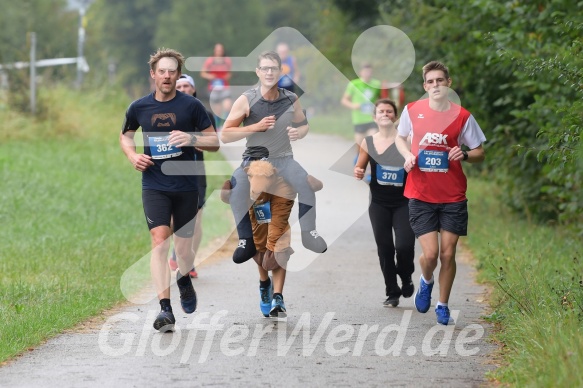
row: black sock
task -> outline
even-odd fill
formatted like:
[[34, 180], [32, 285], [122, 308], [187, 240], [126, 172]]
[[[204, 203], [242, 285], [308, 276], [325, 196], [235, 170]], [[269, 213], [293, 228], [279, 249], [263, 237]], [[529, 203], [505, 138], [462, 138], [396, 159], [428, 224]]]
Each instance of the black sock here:
[[172, 311], [171, 302], [170, 304], [170, 299], [166, 298], [160, 300], [161, 309], [165, 311]]
[[240, 238], [240, 240], [245, 240], [246, 243], [244, 248], [239, 246], [234, 250], [233, 256], [233, 260], [236, 264], [240, 264], [245, 262], [250, 259], [255, 255], [257, 251], [252, 237], [247, 238]]
[[278, 294], [283, 300], [283, 295], [280, 293], [274, 293], [273, 295], [274, 299]]
[[271, 281], [269, 277], [268, 278], [268, 279], [264, 281], [262, 280], [260, 280], [260, 287], [263, 288], [269, 288], [269, 287], [271, 283]]
[[189, 285], [187, 284], [191, 281], [189, 275], [183, 275], [179, 272], [181, 271], [179, 269], [177, 272], [177, 284], [181, 286]]

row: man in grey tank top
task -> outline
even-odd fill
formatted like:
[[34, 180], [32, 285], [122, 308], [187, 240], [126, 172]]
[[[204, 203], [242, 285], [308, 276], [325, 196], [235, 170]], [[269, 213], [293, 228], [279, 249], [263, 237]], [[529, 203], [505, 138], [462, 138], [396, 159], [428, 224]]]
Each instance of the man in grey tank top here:
[[254, 256], [256, 251], [253, 241], [251, 224], [248, 212], [251, 205], [249, 197], [249, 182], [244, 169], [251, 161], [266, 158], [277, 168], [278, 173], [298, 192], [300, 225], [302, 232], [302, 243], [306, 248], [318, 253], [324, 253], [328, 246], [316, 230], [315, 194], [307, 180], [308, 174], [293, 157], [291, 142], [305, 137], [309, 129], [308, 123], [297, 96], [293, 93], [277, 87], [281, 69], [281, 60], [277, 53], [270, 50], [259, 55], [256, 73], [260, 82], [259, 86], [246, 91], [236, 100], [221, 132], [221, 139], [225, 144], [246, 138], [247, 142], [241, 166], [235, 170], [231, 179], [231, 189], [230, 204], [234, 215], [239, 237], [239, 244], [233, 255], [233, 260], [237, 263], [245, 262]]

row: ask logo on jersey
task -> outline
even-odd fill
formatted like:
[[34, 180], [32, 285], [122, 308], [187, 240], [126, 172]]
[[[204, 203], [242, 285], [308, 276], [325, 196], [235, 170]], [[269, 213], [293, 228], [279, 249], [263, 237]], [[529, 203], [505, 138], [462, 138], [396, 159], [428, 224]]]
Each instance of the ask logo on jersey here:
[[420, 141], [419, 145], [447, 145], [447, 139], [448, 135], [439, 133], [426, 133], [424, 137]]

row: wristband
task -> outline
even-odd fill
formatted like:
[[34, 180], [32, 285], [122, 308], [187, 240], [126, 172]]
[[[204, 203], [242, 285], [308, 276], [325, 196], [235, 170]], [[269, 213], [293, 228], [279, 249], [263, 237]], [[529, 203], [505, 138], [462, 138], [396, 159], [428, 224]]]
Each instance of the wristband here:
[[292, 126], [293, 128], [297, 128], [302, 126], [308, 124], [307, 118], [306, 117], [303, 121], [296, 123], [297, 122], [292, 122]]

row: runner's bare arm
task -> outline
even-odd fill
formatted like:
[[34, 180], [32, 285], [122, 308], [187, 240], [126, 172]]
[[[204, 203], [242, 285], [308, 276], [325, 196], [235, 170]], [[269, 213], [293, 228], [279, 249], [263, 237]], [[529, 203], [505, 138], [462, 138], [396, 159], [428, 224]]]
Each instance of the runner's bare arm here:
[[358, 180], [362, 180], [364, 177], [365, 170], [369, 162], [368, 146], [367, 145], [366, 140], [363, 140], [359, 148], [359, 153], [357, 161], [354, 168], [354, 177]]
[[291, 141], [293, 141], [304, 138], [307, 134], [309, 130], [309, 124], [307, 123], [307, 119], [299, 101], [300, 100], [296, 100], [294, 104], [294, 116], [292, 120], [292, 126], [287, 128], [289, 137]]
[[465, 162], [474, 163], [479, 163], [484, 161], [485, 159], [485, 151], [482, 145], [480, 144], [481, 145], [477, 147], [468, 151], [468, 158]]
[[202, 150], [207, 151], [214, 152], [218, 151], [220, 146], [218, 136], [216, 132], [214, 127], [211, 125], [205, 129], [200, 132], [200, 137], [198, 133], [196, 135], [196, 147]]
[[244, 96], [240, 96], [235, 102], [226, 120], [221, 133], [221, 141], [228, 143], [242, 139], [253, 133], [260, 132], [264, 132], [272, 128], [275, 124], [275, 116], [267, 116], [257, 123], [246, 126], [241, 126], [244, 120], [249, 114], [249, 106], [247, 98]]
[[359, 109], [361, 104], [353, 103], [350, 94], [346, 93], [345, 93], [342, 98], [341, 100], [341, 104], [346, 107], [353, 110], [355, 109]]
[[395, 139], [395, 144], [399, 152], [405, 159], [404, 167], [407, 172], [411, 171], [414, 167], [416, 163], [416, 157], [411, 153], [410, 149], [410, 145], [406, 137], [400, 136], [402, 135], [397, 135]]
[[119, 140], [121, 149], [132, 164], [136, 170], [143, 172], [150, 166], [154, 164], [149, 155], [143, 154], [138, 154], [136, 151], [136, 145], [134, 140], [135, 132], [137, 131], [128, 131], [124, 132], [120, 132], [120, 136]]

